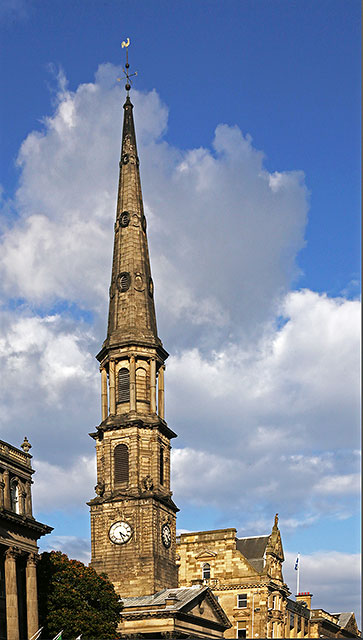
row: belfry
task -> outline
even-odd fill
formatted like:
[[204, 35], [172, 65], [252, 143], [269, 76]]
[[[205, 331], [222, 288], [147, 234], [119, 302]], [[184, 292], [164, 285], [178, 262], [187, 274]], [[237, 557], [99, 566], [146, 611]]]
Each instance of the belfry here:
[[175, 515], [178, 510], [171, 497], [170, 484], [170, 440], [177, 436], [167, 425], [164, 418], [164, 364], [168, 355], [158, 337], [147, 239], [146, 220], [144, 213], [132, 105], [128, 94], [125, 103], [116, 216], [111, 284], [109, 294], [109, 311], [107, 337], [96, 359], [100, 361], [102, 421], [92, 436], [96, 440], [97, 457], [97, 497], [90, 501], [91, 512], [92, 566], [99, 572], [106, 571], [121, 596], [150, 594], [166, 587], [177, 587], [177, 568], [175, 562]]

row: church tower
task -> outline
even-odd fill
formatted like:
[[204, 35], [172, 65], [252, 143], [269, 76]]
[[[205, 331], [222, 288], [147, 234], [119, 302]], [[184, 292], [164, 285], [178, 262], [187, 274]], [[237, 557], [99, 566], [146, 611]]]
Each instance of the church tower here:
[[170, 440], [177, 435], [167, 426], [164, 417], [164, 364], [168, 355], [158, 337], [146, 229], [146, 219], [144, 213], [132, 105], [129, 95], [130, 88], [127, 62], [127, 95], [124, 112], [118, 194], [114, 232], [114, 244], [107, 336], [97, 357], [100, 364], [102, 420], [95, 433], [89, 434], [95, 439], [97, 458], [97, 484], [95, 488], [97, 496], [90, 501], [92, 558], [91, 565], [98, 573], [105, 572], [113, 583], [120, 597], [152, 594], [164, 588], [177, 588], [176, 546], [175, 533], [177, 507], [172, 500], [170, 486]]

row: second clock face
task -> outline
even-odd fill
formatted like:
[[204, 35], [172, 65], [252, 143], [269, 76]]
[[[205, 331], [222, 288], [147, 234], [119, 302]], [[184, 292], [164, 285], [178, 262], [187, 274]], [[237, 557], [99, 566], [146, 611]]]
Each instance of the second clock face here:
[[109, 537], [111, 541], [115, 544], [125, 544], [131, 539], [133, 531], [131, 526], [126, 522], [120, 521], [111, 525], [109, 532]]
[[168, 524], [164, 524], [161, 529], [162, 541], [165, 547], [169, 548], [171, 544], [171, 530]]

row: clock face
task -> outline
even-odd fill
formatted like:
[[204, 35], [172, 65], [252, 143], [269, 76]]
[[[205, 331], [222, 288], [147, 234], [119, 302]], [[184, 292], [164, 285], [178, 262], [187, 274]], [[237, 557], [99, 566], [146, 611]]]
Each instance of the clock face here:
[[132, 527], [126, 522], [120, 521], [111, 525], [109, 532], [109, 537], [111, 541], [115, 544], [125, 544], [131, 539], [133, 532]]
[[171, 544], [171, 532], [170, 528], [168, 524], [164, 524], [161, 529], [162, 541], [165, 547], [169, 548]]

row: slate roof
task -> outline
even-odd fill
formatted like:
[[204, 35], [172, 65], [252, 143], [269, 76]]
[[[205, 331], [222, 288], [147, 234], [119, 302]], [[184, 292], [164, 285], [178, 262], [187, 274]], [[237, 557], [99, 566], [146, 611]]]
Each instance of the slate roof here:
[[[181, 588], [169, 589], [165, 589], [154, 594], [136, 597], [128, 597], [122, 598], [125, 607], [150, 607], [165, 606], [165, 610], [179, 610], [198, 595], [207, 590], [207, 586], [196, 585], [196, 586]], [[175, 600], [173, 604], [165, 605], [165, 601], [175, 595]]]
[[[181, 588], [165, 589], [154, 594], [136, 597], [124, 597], [122, 600], [124, 607], [121, 615], [129, 617], [150, 615], [158, 617], [168, 615], [173, 616], [184, 615], [200, 601], [206, 598], [214, 610], [217, 618], [215, 623], [225, 629], [232, 627], [229, 619], [211, 590], [208, 586], [193, 585], [195, 586]], [[167, 599], [172, 601], [166, 604]]]
[[269, 535], [264, 536], [241, 538], [237, 539], [236, 543], [237, 551], [238, 549], [241, 553], [258, 572], [261, 573], [264, 567], [264, 556], [269, 539]]
[[341, 613], [336, 613], [330, 614], [337, 617], [338, 617], [338, 623], [340, 627], [345, 628], [348, 623], [351, 619], [353, 612], [339, 612]]

